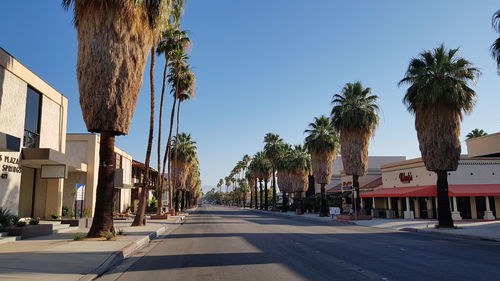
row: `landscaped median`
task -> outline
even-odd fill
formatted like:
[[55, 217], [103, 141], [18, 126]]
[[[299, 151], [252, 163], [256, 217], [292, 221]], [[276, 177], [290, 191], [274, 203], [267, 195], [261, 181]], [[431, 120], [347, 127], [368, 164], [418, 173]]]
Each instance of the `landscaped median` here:
[[187, 214], [171, 217], [167, 220], [148, 221], [147, 225], [139, 227], [130, 227], [131, 220], [123, 221], [115, 221], [115, 227], [118, 233], [117, 237], [109, 240], [104, 239], [81, 239], [88, 229], [81, 229], [65, 233], [61, 233], [1, 244], [0, 249], [0, 280], [11, 279], [25, 280], [34, 278], [42, 280], [93, 280], [107, 270], [149, 243], [153, 239], [166, 233], [166, 231], [182, 222]]

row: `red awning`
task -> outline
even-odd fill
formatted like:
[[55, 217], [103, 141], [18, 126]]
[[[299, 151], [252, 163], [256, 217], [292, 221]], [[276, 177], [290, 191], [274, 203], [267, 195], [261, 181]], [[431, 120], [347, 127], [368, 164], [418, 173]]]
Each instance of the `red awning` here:
[[[385, 188], [378, 189], [371, 192], [369, 192], [359, 195], [362, 197], [436, 197], [436, 185], [430, 186], [419, 186], [407, 187]], [[480, 184], [478, 185], [449, 185], [449, 189], [448, 193], [450, 197], [458, 197], [481, 196], [500, 196], [500, 184]]]
[[500, 196], [500, 184], [483, 184], [479, 185], [450, 185], [448, 193], [450, 197], [458, 197], [481, 196]]
[[415, 186], [413, 187], [406, 187], [384, 188], [379, 189], [369, 192], [360, 195], [360, 197], [436, 197], [436, 186]]

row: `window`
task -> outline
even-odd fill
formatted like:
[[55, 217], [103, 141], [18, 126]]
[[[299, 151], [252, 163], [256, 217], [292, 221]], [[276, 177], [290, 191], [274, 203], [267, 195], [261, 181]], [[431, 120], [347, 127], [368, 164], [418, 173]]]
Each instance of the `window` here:
[[27, 93], [26, 104], [25, 119], [24, 132], [23, 147], [33, 147], [35, 148], [39, 146], [40, 129], [41, 95], [37, 91], [30, 87], [28, 87]]
[[115, 154], [115, 168], [118, 169], [122, 168], [122, 156], [116, 153]]

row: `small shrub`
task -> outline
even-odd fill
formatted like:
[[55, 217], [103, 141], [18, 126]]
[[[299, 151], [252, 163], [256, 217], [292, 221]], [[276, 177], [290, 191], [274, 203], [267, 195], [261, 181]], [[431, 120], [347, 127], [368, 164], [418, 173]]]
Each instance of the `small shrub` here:
[[30, 218], [29, 224], [32, 225], [38, 225], [40, 221], [38, 218], [32, 218], [31, 220]]
[[84, 217], [91, 217], [91, 213], [89, 209], [84, 209], [83, 214]]
[[59, 217], [60, 216], [56, 214], [52, 214], [50, 215], [52, 219], [58, 219]]
[[114, 238], [116, 236], [111, 232], [109, 232], [105, 234], [105, 239], [109, 241], [110, 240]]
[[12, 218], [14, 217], [8, 209], [1, 207], [0, 208], [0, 225], [1, 225], [5, 227], [10, 226], [12, 223]]
[[18, 223], [20, 219], [18, 216], [12, 216], [11, 220], [11, 224], [15, 224], [14, 225]]
[[77, 233], [74, 233], [73, 236], [73, 240], [75, 241], [79, 241], [83, 239], [83, 237], [84, 239], [86, 235], [84, 233], [80, 233], [81, 232]]
[[62, 207], [62, 216], [64, 217], [68, 217], [70, 215], [70, 211], [68, 206], [64, 205]]
[[23, 221], [19, 220], [15, 225], [18, 227], [22, 227], [26, 226], [27, 222], [26, 224], [26, 221]]

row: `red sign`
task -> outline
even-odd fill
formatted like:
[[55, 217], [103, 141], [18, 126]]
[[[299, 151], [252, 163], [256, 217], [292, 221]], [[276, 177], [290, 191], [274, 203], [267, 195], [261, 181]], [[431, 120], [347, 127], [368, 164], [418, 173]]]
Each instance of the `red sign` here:
[[400, 173], [399, 176], [400, 181], [404, 183], [408, 183], [412, 181], [413, 180], [412, 173], [410, 172], [406, 172], [408, 173]]
[[342, 183], [342, 187], [351, 187], [352, 186], [352, 182], [350, 181], [346, 182], [344, 182]]

